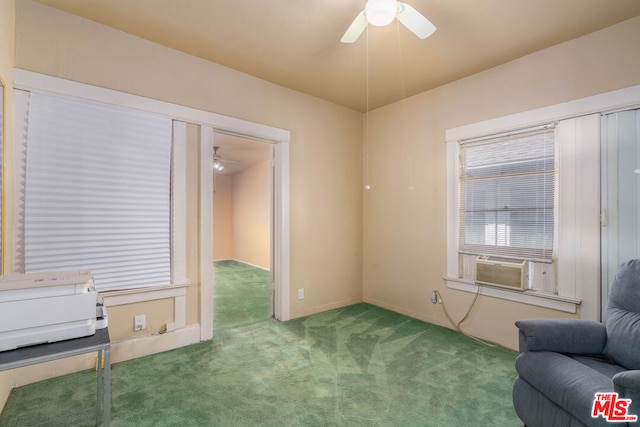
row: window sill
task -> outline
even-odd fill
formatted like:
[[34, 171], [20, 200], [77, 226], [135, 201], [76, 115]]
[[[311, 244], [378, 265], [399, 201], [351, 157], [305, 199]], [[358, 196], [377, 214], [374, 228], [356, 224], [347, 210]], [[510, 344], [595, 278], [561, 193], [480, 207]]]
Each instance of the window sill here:
[[581, 301], [577, 299], [548, 294], [539, 293], [534, 291], [517, 291], [487, 286], [479, 286], [473, 281], [446, 275], [442, 277], [447, 283], [448, 288], [471, 293], [477, 293], [480, 287], [480, 295], [533, 305], [565, 312], [575, 314]]
[[100, 292], [100, 295], [104, 298], [106, 306], [114, 306], [169, 298], [186, 295], [186, 287], [190, 286], [190, 282], [166, 285], [132, 289], [116, 290]]

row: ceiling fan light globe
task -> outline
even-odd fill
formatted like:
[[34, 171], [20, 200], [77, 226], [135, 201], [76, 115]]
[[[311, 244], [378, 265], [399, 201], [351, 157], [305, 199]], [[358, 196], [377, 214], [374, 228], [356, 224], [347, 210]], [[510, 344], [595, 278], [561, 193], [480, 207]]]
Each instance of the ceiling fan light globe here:
[[397, 0], [368, 0], [365, 9], [365, 14], [369, 23], [375, 26], [384, 26], [390, 24], [395, 18], [398, 9]]

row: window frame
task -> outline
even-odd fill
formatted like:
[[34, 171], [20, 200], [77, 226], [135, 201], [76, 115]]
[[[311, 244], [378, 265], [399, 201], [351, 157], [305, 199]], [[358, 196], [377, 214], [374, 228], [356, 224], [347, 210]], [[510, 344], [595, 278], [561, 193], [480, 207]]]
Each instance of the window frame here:
[[[443, 277], [449, 288], [465, 292], [470, 292], [497, 298], [576, 314], [585, 319], [600, 321], [600, 212], [599, 197], [594, 197], [593, 188], [582, 182], [582, 176], [575, 175], [559, 183], [558, 237], [556, 243], [580, 232], [580, 239], [571, 238], [569, 243], [557, 249], [557, 282], [561, 288], [558, 296], [527, 291], [515, 291], [476, 285], [473, 281], [460, 278], [459, 272], [458, 243], [459, 217], [458, 213], [460, 192], [458, 176], [458, 141], [480, 136], [507, 132], [511, 130], [532, 127], [547, 123], [564, 121], [564, 125], [557, 130], [561, 138], [568, 138], [567, 147], [584, 147], [582, 139], [585, 134], [579, 127], [583, 126], [592, 127], [588, 133], [592, 138], [587, 142], [591, 158], [598, 157], [598, 165], [589, 177], [590, 183], [596, 180], [599, 189], [599, 180], [600, 114], [640, 105], [640, 85], [630, 87], [532, 110], [448, 129], [445, 135], [447, 158], [447, 270]], [[560, 155], [559, 172], [563, 173], [580, 163], [567, 152]], [[564, 193], [571, 191], [571, 185], [582, 185], [581, 193], [575, 197], [571, 206], [562, 206]], [[586, 202], [590, 203], [590, 212], [579, 212], [575, 204]], [[577, 224], [570, 223], [575, 215], [580, 215], [581, 222]], [[590, 202], [596, 200], [596, 205]]]

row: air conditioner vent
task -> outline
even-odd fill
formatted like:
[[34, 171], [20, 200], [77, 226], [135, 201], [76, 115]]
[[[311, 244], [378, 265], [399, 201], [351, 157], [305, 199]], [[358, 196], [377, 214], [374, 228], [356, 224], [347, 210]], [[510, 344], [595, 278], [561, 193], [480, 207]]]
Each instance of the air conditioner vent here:
[[526, 269], [527, 261], [518, 262], [498, 260], [480, 256], [475, 259], [475, 279], [476, 283], [485, 285], [501, 287], [516, 290], [523, 291], [527, 280]]

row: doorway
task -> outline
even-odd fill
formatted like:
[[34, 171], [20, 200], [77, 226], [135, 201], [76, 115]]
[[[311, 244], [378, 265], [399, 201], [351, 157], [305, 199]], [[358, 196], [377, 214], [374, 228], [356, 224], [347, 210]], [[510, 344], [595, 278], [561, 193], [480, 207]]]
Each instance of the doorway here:
[[213, 143], [212, 222], [213, 320], [215, 330], [258, 322], [274, 316], [273, 241], [274, 201], [273, 144], [266, 142], [214, 131]]
[[276, 320], [285, 321], [290, 319], [290, 276], [291, 272], [290, 259], [290, 131], [216, 115], [212, 115], [210, 123], [219, 123], [219, 125], [210, 125], [200, 124], [200, 141], [198, 153], [199, 163], [199, 214], [198, 227], [200, 231], [198, 248], [199, 256], [200, 308], [200, 340], [204, 341], [213, 338], [213, 298], [212, 229], [213, 169], [212, 164], [214, 140], [214, 131], [227, 135], [240, 135], [253, 140], [267, 141], [271, 144], [273, 168], [273, 209], [272, 238], [273, 248], [271, 257], [273, 264], [271, 271], [274, 290], [272, 294], [274, 316]]

